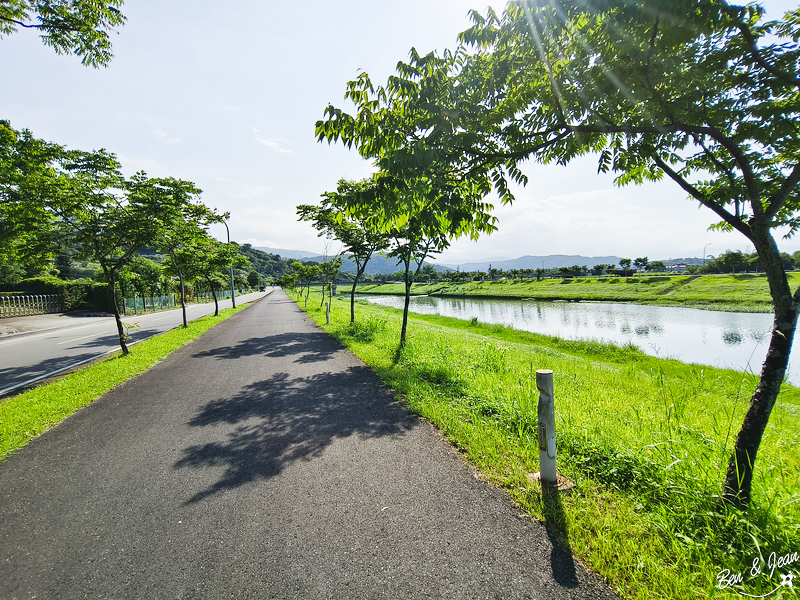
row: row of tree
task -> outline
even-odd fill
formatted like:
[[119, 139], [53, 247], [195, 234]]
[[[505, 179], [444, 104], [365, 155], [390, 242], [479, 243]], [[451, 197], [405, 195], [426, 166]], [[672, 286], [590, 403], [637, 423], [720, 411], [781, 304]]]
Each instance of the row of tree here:
[[771, 345], [726, 472], [722, 495], [738, 505], [748, 505], [757, 451], [785, 375], [800, 308], [800, 291], [791, 291], [772, 230], [783, 225], [793, 234], [800, 225], [800, 104], [800, 10], [791, 11], [781, 20], [766, 22], [760, 5], [735, 6], [719, 0], [547, 0], [509, 1], [503, 14], [472, 12], [473, 27], [461, 33], [457, 50], [421, 55], [414, 48], [384, 85], [376, 86], [365, 71], [347, 85], [345, 97], [355, 105], [351, 112], [329, 105], [315, 129], [318, 139], [355, 148], [379, 170], [372, 179], [356, 187], [343, 185], [327, 198], [337, 215], [366, 224], [365, 231], [393, 236], [392, 252], [406, 263], [444, 249], [456, 236], [476, 237], [497, 228], [487, 196], [492, 190], [504, 204], [513, 201], [512, 184], [525, 185], [524, 161], [564, 164], [588, 153], [597, 154], [599, 172], [616, 172], [618, 185], [670, 179], [693, 200], [710, 209], [720, 220], [717, 228], [737, 231], [753, 244], [768, 279], [775, 315]]
[[[184, 326], [187, 325], [185, 305], [185, 283], [187, 279], [205, 279], [212, 290], [217, 289], [219, 280], [214, 275], [232, 266], [246, 266], [246, 260], [233, 244], [220, 243], [208, 234], [209, 225], [228, 218], [228, 214], [219, 214], [200, 201], [200, 191], [192, 182], [171, 178], [150, 178], [142, 171], [129, 178], [123, 177], [116, 156], [104, 150], [87, 152], [74, 150], [35, 138], [29, 130], [15, 131], [7, 121], [0, 121], [0, 265], [46, 265], [65, 244], [76, 250], [76, 255], [97, 262], [114, 300], [117, 284], [125, 270], [136, 264], [143, 269], [147, 264], [135, 259], [142, 249], [151, 248], [168, 257], [171, 267], [178, 278]], [[121, 349], [127, 354], [126, 337], [116, 300], [110, 302], [114, 311]]]
[[[715, 258], [709, 260], [703, 265], [692, 265], [686, 271], [693, 273], [742, 273], [749, 272], [764, 273], [763, 263], [757, 252], [749, 253], [729, 250]], [[782, 266], [785, 271], [800, 269], [800, 250], [792, 255], [782, 252], [779, 255]]]

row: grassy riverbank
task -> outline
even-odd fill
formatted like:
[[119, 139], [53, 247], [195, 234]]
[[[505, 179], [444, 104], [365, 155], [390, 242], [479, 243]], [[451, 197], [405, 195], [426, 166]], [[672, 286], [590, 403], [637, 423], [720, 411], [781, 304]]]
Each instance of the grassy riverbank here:
[[[566, 279], [544, 279], [540, 281], [533, 279], [459, 283], [415, 284], [412, 289], [414, 294], [473, 297], [490, 297], [516, 299], [622, 302], [671, 306], [682, 306], [744, 312], [772, 312], [771, 301], [765, 276], [753, 274], [732, 275], [674, 276], [648, 276], [624, 278], [616, 277], [593, 277]], [[358, 293], [391, 294], [404, 294], [403, 284], [359, 285]], [[789, 273], [789, 282], [793, 289], [800, 284], [800, 273]]]
[[[730, 450], [756, 381], [752, 375], [652, 358], [635, 348], [556, 339], [496, 326], [431, 316], [410, 315], [410, 343], [397, 355], [401, 312], [361, 302], [357, 307], [357, 324], [349, 325], [349, 304], [343, 299], [334, 300], [330, 326], [312, 295], [307, 313], [360, 357], [392, 388], [409, 408], [433, 422], [493, 482], [503, 487], [532, 516], [545, 522], [552, 533], [627, 598], [735, 598], [739, 591], [752, 595], [767, 594], [780, 584], [781, 576], [799, 565], [776, 570], [772, 576], [749, 577], [754, 558], [800, 551], [800, 389], [784, 386], [758, 456], [753, 507], [746, 514], [721, 505], [718, 495]], [[576, 484], [575, 492], [552, 501], [544, 498], [532, 476], [538, 469], [535, 369], [554, 370], [560, 471]], [[743, 584], [721, 591], [717, 586], [722, 569], [743, 573]], [[793, 597], [779, 590], [770, 598]]]
[[219, 316], [206, 316], [190, 322], [188, 328], [177, 328], [132, 345], [128, 356], [122, 356], [121, 352], [65, 376], [57, 381], [34, 388], [4, 400], [0, 399], [0, 460], [26, 444], [33, 438], [56, 425], [79, 409], [89, 404], [116, 386], [145, 371], [177, 349], [200, 336], [213, 326], [247, 306], [246, 304], [233, 309], [221, 310]]

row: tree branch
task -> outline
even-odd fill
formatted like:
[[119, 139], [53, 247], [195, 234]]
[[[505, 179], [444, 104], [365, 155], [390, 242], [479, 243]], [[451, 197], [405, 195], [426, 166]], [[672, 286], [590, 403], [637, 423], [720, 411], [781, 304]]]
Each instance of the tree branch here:
[[749, 52], [758, 65], [768, 72], [779, 79], [800, 88], [800, 78], [794, 77], [790, 74], [782, 71], [771, 65], [764, 59], [756, 44], [756, 40], [749, 28], [743, 22], [738, 22], [737, 27], [741, 33], [748, 47]]
[[736, 217], [720, 206], [712, 202], [699, 190], [688, 182], [669, 166], [657, 153], [653, 152], [651, 157], [660, 169], [663, 171], [685, 191], [702, 204], [713, 211], [727, 223], [733, 227], [752, 241], [752, 237], [750, 227], [744, 223], [741, 219]]
[[785, 179], [783, 184], [779, 190], [768, 200], [768, 205], [765, 214], [768, 220], [772, 220], [780, 210], [784, 206], [790, 195], [795, 189], [800, 182], [800, 164], [797, 164], [790, 175]]

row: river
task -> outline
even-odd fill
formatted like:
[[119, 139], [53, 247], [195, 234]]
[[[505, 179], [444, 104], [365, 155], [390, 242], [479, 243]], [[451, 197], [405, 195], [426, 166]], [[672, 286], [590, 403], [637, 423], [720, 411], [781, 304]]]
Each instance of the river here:
[[[553, 302], [417, 296], [411, 298], [411, 311], [424, 314], [435, 314], [467, 320], [475, 318], [484, 323], [509, 325], [517, 329], [568, 339], [593, 339], [621, 344], [633, 343], [649, 355], [675, 359], [685, 362], [759, 373], [767, 351], [772, 323], [772, 314], [722, 312], [688, 308], [592, 302]], [[387, 295], [362, 295], [358, 297], [379, 304], [402, 309], [404, 297]], [[793, 385], [800, 386], [800, 366], [796, 353], [790, 359], [788, 381]]]

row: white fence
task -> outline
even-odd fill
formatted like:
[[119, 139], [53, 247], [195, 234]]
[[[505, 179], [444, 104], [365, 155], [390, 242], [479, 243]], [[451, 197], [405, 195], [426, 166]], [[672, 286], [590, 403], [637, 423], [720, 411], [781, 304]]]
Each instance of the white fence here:
[[58, 295], [9, 295], [7, 296], [0, 296], [0, 318], [26, 316], [53, 313], [57, 313], [62, 311], [62, 297]]

